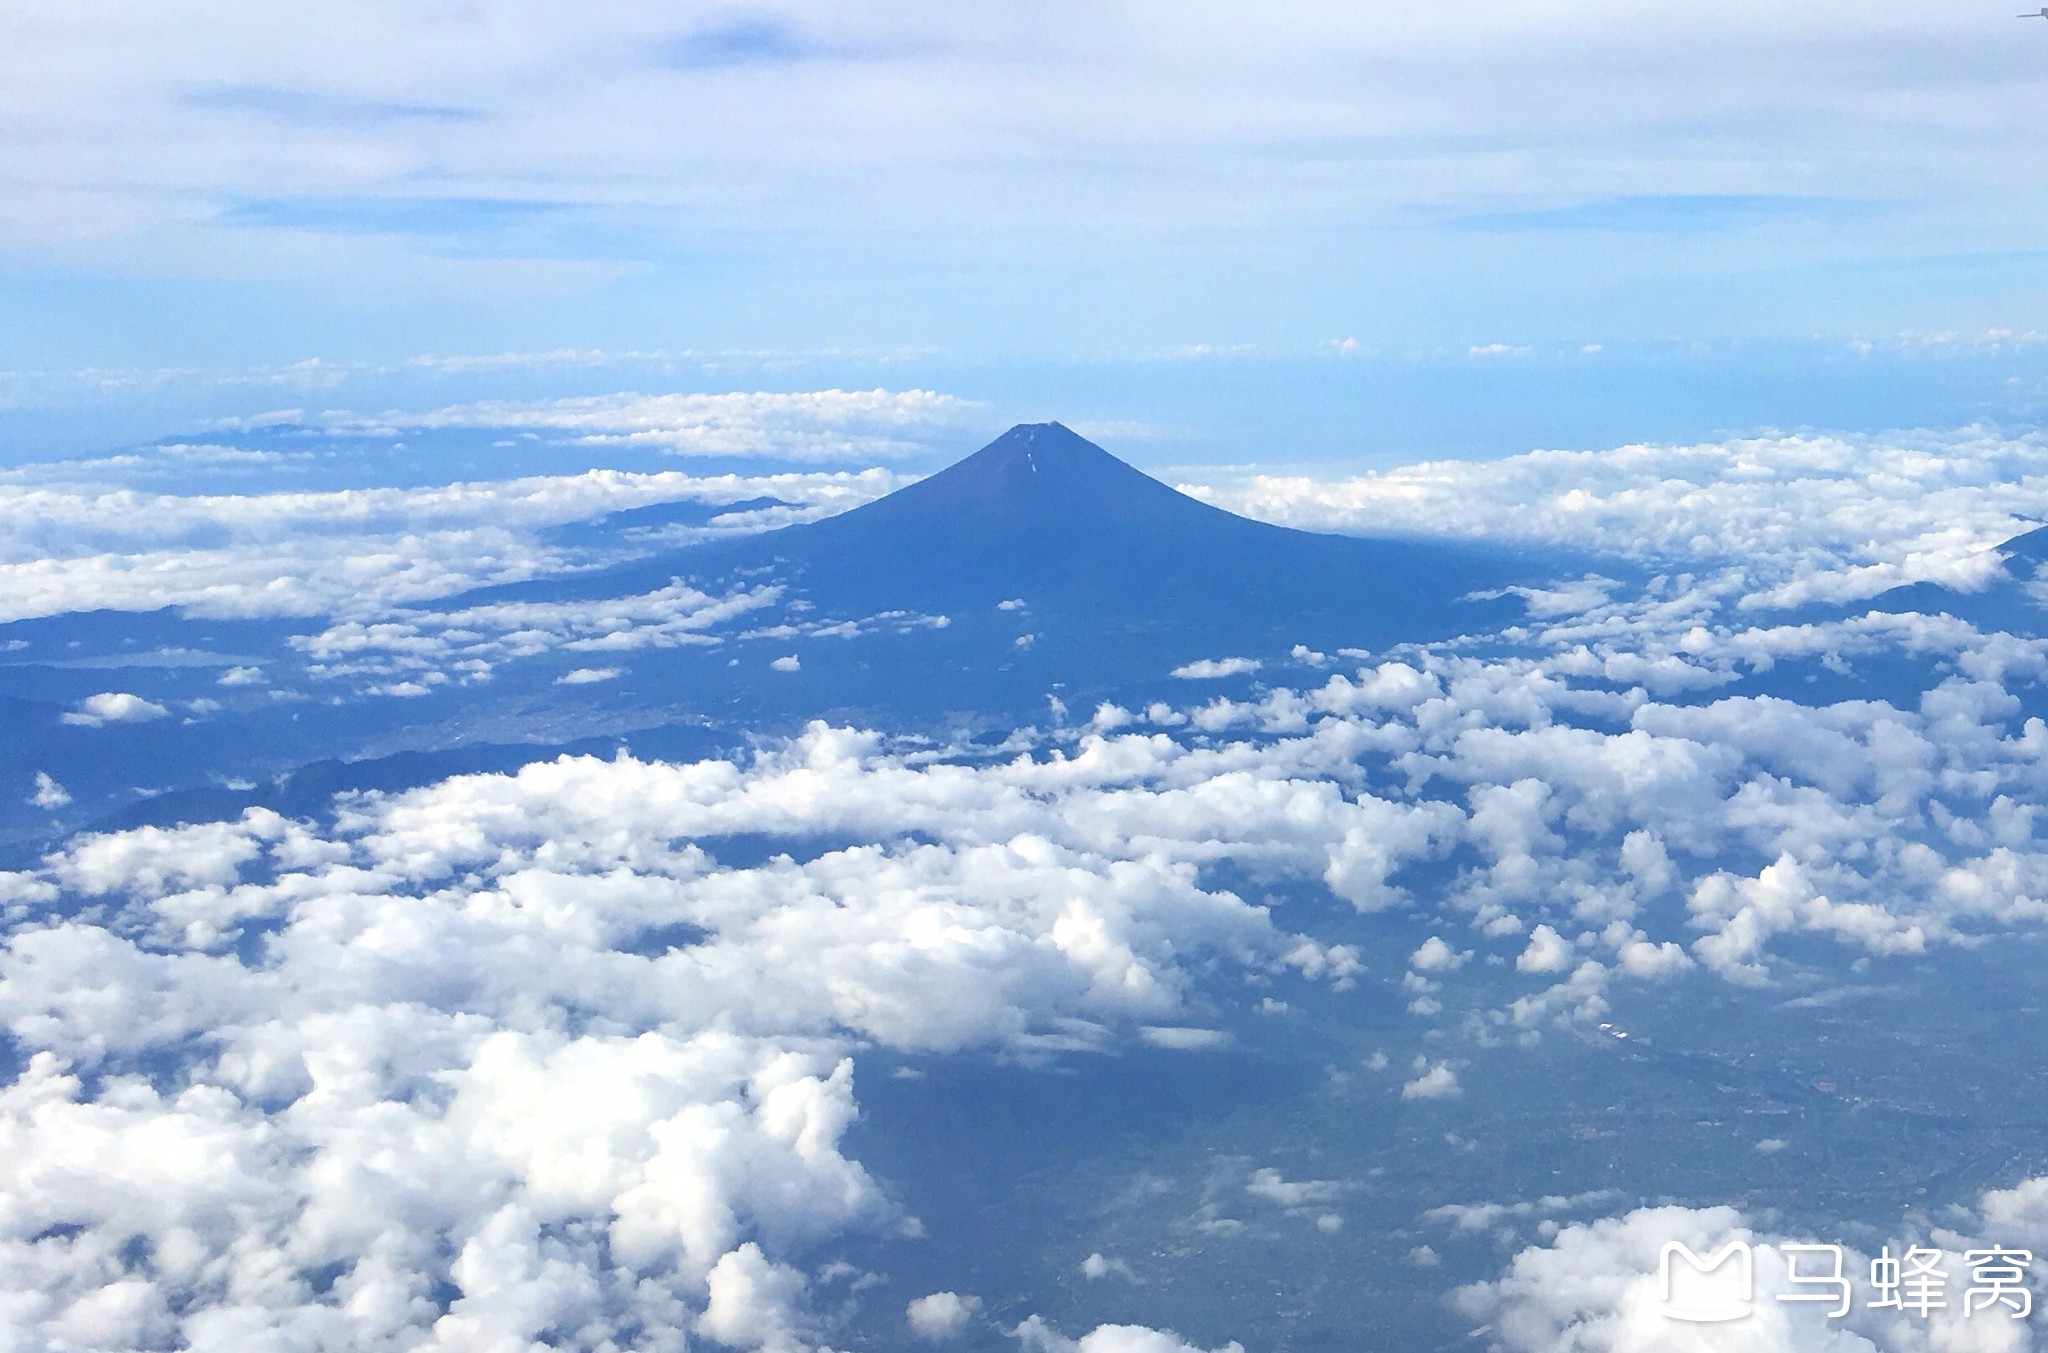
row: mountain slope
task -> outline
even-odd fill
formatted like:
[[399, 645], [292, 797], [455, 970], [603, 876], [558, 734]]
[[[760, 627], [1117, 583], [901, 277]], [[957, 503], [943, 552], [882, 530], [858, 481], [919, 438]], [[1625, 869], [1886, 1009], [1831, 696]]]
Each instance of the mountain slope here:
[[1921, 582], [1892, 588], [1865, 602], [1815, 609], [1822, 614], [1845, 615], [1863, 612], [1947, 614], [1968, 621], [1983, 630], [1999, 630], [2022, 635], [2038, 635], [2048, 632], [2048, 610], [2037, 591], [2039, 579], [2048, 562], [2048, 528], [2038, 528], [2005, 541], [1996, 550], [2001, 568], [1980, 587], [1968, 592], [1936, 582]]

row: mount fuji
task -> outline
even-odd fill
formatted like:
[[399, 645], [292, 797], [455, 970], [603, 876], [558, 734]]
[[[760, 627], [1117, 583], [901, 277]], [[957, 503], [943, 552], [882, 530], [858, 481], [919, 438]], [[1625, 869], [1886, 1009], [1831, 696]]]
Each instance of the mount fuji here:
[[824, 521], [663, 553], [605, 573], [491, 590], [490, 597], [533, 600], [630, 594], [684, 578], [706, 587], [772, 575], [818, 614], [845, 620], [900, 610], [949, 618], [933, 649], [979, 675], [946, 695], [949, 701], [1011, 703], [1013, 682], [990, 683], [991, 672], [1015, 672], [1036, 699], [1048, 681], [1104, 691], [1225, 651], [1255, 655], [1287, 652], [1294, 646], [1375, 648], [1493, 630], [1521, 615], [1522, 603], [1500, 589], [1549, 577], [1559, 564], [1485, 546], [1418, 539], [1344, 537], [1299, 531], [1240, 517], [1180, 493], [1055, 422], [1015, 427], [971, 456], [883, 498]]

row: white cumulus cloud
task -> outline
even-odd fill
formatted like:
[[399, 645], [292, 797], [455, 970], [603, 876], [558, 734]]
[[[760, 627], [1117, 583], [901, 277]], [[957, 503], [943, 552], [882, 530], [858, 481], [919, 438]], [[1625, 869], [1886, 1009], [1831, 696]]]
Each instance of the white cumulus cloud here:
[[95, 728], [110, 723], [131, 723], [146, 722], [166, 717], [170, 711], [164, 706], [129, 692], [103, 692], [85, 698], [76, 709], [61, 715], [64, 723]]
[[1462, 1091], [1457, 1074], [1443, 1061], [1418, 1066], [1416, 1075], [1401, 1086], [1401, 1098], [1405, 1100], [1433, 1100], [1457, 1097]]
[[906, 1320], [913, 1334], [926, 1341], [941, 1342], [953, 1340], [964, 1334], [982, 1312], [981, 1298], [944, 1291], [917, 1298], [909, 1303], [906, 1310]]
[[1200, 659], [1175, 668], [1169, 673], [1173, 677], [1185, 680], [1213, 679], [1246, 674], [1259, 670], [1261, 665], [1257, 660], [1241, 657], [1231, 657], [1219, 659]]

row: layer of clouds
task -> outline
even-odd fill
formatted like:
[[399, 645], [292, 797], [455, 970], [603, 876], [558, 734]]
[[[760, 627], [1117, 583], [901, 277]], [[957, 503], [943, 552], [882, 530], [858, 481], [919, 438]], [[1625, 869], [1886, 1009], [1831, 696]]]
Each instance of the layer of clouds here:
[[[886, 471], [695, 475], [679, 471], [641, 472], [596, 468], [578, 474], [457, 483], [415, 488], [382, 487], [228, 495], [176, 495], [112, 485], [90, 462], [33, 467], [35, 483], [0, 483], [0, 520], [9, 526], [5, 546], [10, 562], [74, 555], [100, 545], [179, 547], [227, 531], [253, 541], [279, 542], [307, 534], [357, 536], [472, 528], [485, 524], [538, 528], [592, 519], [608, 513], [670, 502], [724, 503], [769, 496], [797, 504], [847, 508], [888, 491], [900, 482]], [[32, 477], [27, 470], [7, 475], [18, 481]]]
[[[1742, 1350], [1749, 1353], [2015, 1353], [2034, 1347], [2029, 1326], [2000, 1305], [1966, 1314], [1961, 1289], [1969, 1283], [1963, 1253], [1995, 1245], [2019, 1247], [2042, 1226], [2041, 1179], [1985, 1196], [1975, 1214], [1949, 1228], [1904, 1228], [1886, 1245], [1894, 1259], [1915, 1244], [1944, 1250], [1950, 1290], [1929, 1317], [1868, 1308], [1870, 1255], [1845, 1247], [1842, 1275], [1852, 1284], [1854, 1303], [1845, 1317], [1830, 1319], [1833, 1300], [1814, 1302], [1814, 1286], [1794, 1286], [1786, 1245], [1835, 1244], [1839, 1238], [1766, 1231], [1733, 1208], [1653, 1207], [1558, 1229], [1547, 1242], [1517, 1252], [1500, 1278], [1459, 1289], [1455, 1303], [1466, 1316], [1484, 1321], [1493, 1347], [1505, 1353], [1547, 1353], [1564, 1347], [1591, 1353], [1655, 1353], [1683, 1348]], [[1661, 1264], [1663, 1246], [1676, 1242], [1707, 1258], [1734, 1241], [1754, 1246], [1755, 1301], [1749, 1318], [1722, 1325], [1690, 1325], [1664, 1315]], [[1809, 1254], [1798, 1256], [1800, 1274], [1825, 1273], [1832, 1260]]]
[[538, 402], [489, 401], [416, 413], [392, 412], [374, 416], [323, 415], [317, 425], [333, 432], [360, 435], [393, 435], [418, 430], [460, 428], [562, 434], [575, 444], [593, 448], [642, 448], [676, 455], [767, 458], [841, 463], [921, 454], [927, 449], [921, 436], [959, 420], [972, 406], [964, 399], [928, 391], [845, 391], [834, 389], [819, 392], [643, 395], [626, 393]]
[[[1572, 676], [1571, 649], [1540, 659], [1411, 654], [1208, 710], [1199, 745], [1182, 710], [1128, 712], [1005, 761], [956, 761], [822, 726], [747, 763], [566, 759], [350, 804], [331, 833], [255, 811], [237, 823], [79, 838], [27, 882], [92, 904], [91, 919], [18, 911], [0, 965], [0, 1016], [34, 1062], [9, 1094], [10, 1160], [51, 1160], [57, 1140], [105, 1142], [104, 1153], [29, 1201], [1, 1259], [37, 1298], [31, 1327], [55, 1332], [119, 1308], [124, 1340], [221, 1329], [343, 1327], [360, 1343], [467, 1338], [496, 1319], [576, 1330], [575, 1347], [655, 1319], [747, 1346], [796, 1348], [814, 1337], [818, 1273], [804, 1256], [837, 1233], [896, 1225], [877, 1186], [836, 1145], [855, 1107], [850, 1039], [912, 1052], [1001, 1047], [1025, 1056], [1134, 1043], [1198, 1052], [1224, 1037], [1195, 1015], [1190, 964], [1258, 979], [1207, 990], [1250, 1013], [1277, 980], [1366, 981], [1357, 954], [1284, 929], [1283, 918], [1205, 879], [1226, 860], [1250, 882], [1308, 884], [1362, 909], [1424, 908], [1432, 926], [1401, 981], [1417, 1018], [1481, 1039], [1601, 1018], [1613, 983], [1666, 980], [1698, 966], [1736, 983], [1772, 982], [1779, 937], [1803, 933], [1878, 958], [2048, 923], [2048, 857], [2033, 833], [2048, 731], [2016, 717], [2004, 684], [2042, 672], [2040, 646], [1952, 627], [1921, 635], [1953, 669], [1914, 702], [1805, 706], [1753, 695], [1687, 704]], [[1466, 1088], [1448, 1047], [1389, 1080], [1386, 1093], [1423, 1107]], [[213, 1166], [166, 1182], [154, 1142], [207, 1142]], [[718, 861], [724, 838], [788, 841], [788, 852], [742, 867]], [[1461, 993], [1483, 970], [1525, 984], [1507, 1005]], [[1272, 1172], [1247, 1186], [1260, 1199], [1322, 1186]], [[562, 1094], [583, 1076], [633, 1094]], [[177, 1065], [175, 1092], [139, 1071]], [[148, 1215], [105, 1199], [156, 1198]], [[597, 1236], [628, 1270], [598, 1262]]]
[[[1536, 657], [1484, 659], [1433, 652], [1323, 678], [1321, 686], [1274, 690], [1255, 701], [1098, 712], [1092, 726], [1108, 730], [1199, 728], [1210, 735], [1354, 737], [1352, 758], [1374, 781], [1354, 802], [1407, 807], [1377, 844], [1404, 843], [1398, 855], [1349, 883], [1334, 864], [1324, 880], [1359, 907], [1389, 907], [1415, 896], [1399, 886], [1400, 871], [1447, 858], [1454, 867], [1425, 895], [1517, 974], [1547, 985], [1490, 1016], [1528, 1033], [1560, 1020], [1599, 1020], [1611, 981], [1665, 981], [1702, 966], [1733, 982], [1768, 983], [1780, 937], [1821, 934], [1857, 953], [1899, 956], [2043, 921], [2044, 862], [2031, 808], [2048, 734], [2011, 695], [2047, 672], [2042, 644], [1940, 618], [1884, 615], [1766, 630], [1722, 623], [1697, 597], [1668, 615], [1655, 596], [1525, 631]], [[1815, 707], [1772, 696], [1701, 697], [1698, 692], [1787, 661], [1849, 663], [1886, 654], [1928, 664], [1927, 684], [1892, 696]], [[1421, 945], [1404, 980], [1415, 1014], [1432, 1018], [1454, 1003], [1466, 947], [1446, 933]], [[1659, 699], [1629, 678], [1650, 678], [1684, 699]]]
[[[713, 594], [678, 579], [650, 592], [629, 596], [567, 601], [495, 602], [455, 609], [400, 608], [374, 621], [343, 621], [315, 633], [290, 636], [289, 646], [306, 661], [305, 674], [316, 682], [350, 680], [370, 694], [420, 695], [435, 687], [488, 681], [500, 665], [551, 653], [601, 657], [684, 647], [715, 647], [734, 639], [855, 639], [879, 633], [902, 634], [949, 628], [950, 617], [898, 610], [848, 618], [819, 618], [802, 598], [790, 599], [785, 585], [762, 580]], [[574, 668], [555, 683], [574, 686], [615, 679], [623, 668]], [[770, 671], [786, 674], [802, 670], [801, 656], [787, 653], [766, 662]]]
[[[0, 960], [0, 1017], [32, 1061], [0, 1107], [11, 1160], [56, 1162], [59, 1143], [96, 1142], [87, 1163], [32, 1185], [0, 1249], [10, 1288], [36, 1292], [29, 1328], [226, 1347], [251, 1329], [341, 1329], [362, 1347], [569, 1331], [573, 1347], [656, 1326], [769, 1349], [822, 1339], [819, 1252], [837, 1235], [906, 1224], [839, 1142], [856, 1108], [853, 1054], [861, 1040], [909, 1053], [1001, 1048], [1025, 1056], [1145, 1044], [1194, 1054], [1221, 1043], [1213, 1003], [1265, 1009], [1280, 981], [1372, 981], [1355, 952], [1288, 929], [1287, 917], [1211, 880], [1225, 862], [1251, 886], [1306, 886], [1368, 912], [1400, 907], [1429, 921], [1398, 982], [1423, 1026], [1482, 1042], [1601, 1019], [1615, 983], [1663, 981], [1699, 968], [1735, 983], [1772, 983], [1782, 938], [1809, 935], [1876, 959], [2048, 924], [2048, 856], [2034, 834], [2048, 730], [2020, 717], [2006, 687], [2048, 671], [2040, 644], [1897, 616], [1894, 628], [1798, 636], [1799, 653], [1825, 642], [1919, 643], [1947, 664], [1916, 700], [1807, 706], [1757, 695], [1671, 703], [1584, 669], [1570, 636], [1530, 632], [1531, 657], [1417, 653], [1331, 673], [1245, 701], [1121, 712], [996, 760], [961, 760], [822, 725], [745, 763], [570, 758], [350, 803], [329, 832], [256, 811], [237, 822], [79, 838], [9, 889], [26, 899], [62, 889], [77, 917], [17, 903]], [[1454, 1041], [1384, 1083], [1416, 1113], [1467, 1088]], [[1299, 1203], [1341, 1227], [1318, 1181], [1253, 1175], [1245, 1197]], [[1752, 631], [1713, 630], [1683, 654], [1705, 668], [1774, 649]], [[721, 863], [726, 838], [786, 843], [758, 863]], [[1109, 1326], [1085, 1347], [1177, 1347]]]
[[[779, 601], [783, 589], [772, 585], [745, 587], [714, 596], [680, 581], [638, 596], [562, 602], [499, 602], [445, 611], [400, 609], [372, 622], [348, 621], [291, 641], [314, 664], [315, 675], [373, 670], [385, 674], [452, 664], [486, 671], [499, 662], [557, 650], [585, 654], [604, 654], [712, 643], [710, 634], [752, 616]], [[562, 679], [570, 685], [605, 680], [617, 675], [617, 669], [578, 669]]]
[[[1904, 438], [1772, 437], [1688, 446], [1632, 446], [1604, 451], [1538, 451], [1493, 461], [1424, 463], [1342, 480], [1256, 475], [1182, 487], [1223, 507], [1287, 526], [1358, 533], [1414, 532], [1566, 546], [1654, 562], [1741, 565], [1749, 589], [1774, 604], [1858, 598], [1910, 581], [1934, 580], [1966, 588], [1983, 583], [1998, 567], [1990, 549], [2048, 516], [2048, 442], [1971, 430], [1951, 435]], [[1531, 598], [1533, 611], [1583, 609], [1589, 588], [1579, 583], [1570, 592]]]
[[[599, 1348], [652, 1330], [771, 1350], [813, 1346], [817, 1274], [805, 1257], [849, 1229], [907, 1225], [838, 1142], [857, 1110], [850, 1050], [858, 1039], [910, 1051], [1005, 1046], [1026, 1054], [1108, 1046], [1183, 1015], [1193, 961], [1341, 981], [1357, 970], [1349, 955], [1279, 929], [1264, 909], [1203, 885], [1173, 850], [1115, 848], [1045, 817], [1047, 796], [1122, 794], [1136, 765], [1116, 749], [980, 768], [907, 763], [867, 736], [822, 728], [747, 765], [570, 759], [355, 803], [329, 835], [257, 809], [237, 822], [83, 837], [48, 861], [44, 877], [100, 919], [18, 913], [0, 953], [0, 1016], [30, 1064], [0, 1095], [0, 1157], [16, 1164], [0, 1250], [15, 1325], [39, 1338], [228, 1349], [268, 1335], [379, 1347], [475, 1347], [552, 1335], [560, 1347]], [[718, 864], [720, 842], [762, 833], [798, 849], [747, 868]], [[800, 846], [822, 836], [873, 842], [815, 853]], [[1099, 1331], [1085, 1347], [1124, 1347]]]
[[[810, 521], [873, 499], [904, 482], [884, 469], [704, 475], [595, 469], [583, 473], [428, 486], [177, 494], [135, 485], [138, 467], [236, 465], [251, 482], [307, 453], [194, 445], [164, 445], [126, 456], [22, 466], [0, 477], [0, 621], [96, 610], [150, 611], [169, 606], [211, 617], [334, 616], [369, 624], [402, 607], [474, 587], [563, 573], [609, 556]], [[555, 403], [483, 405], [365, 419], [343, 413], [298, 417], [325, 432], [361, 434], [455, 427], [498, 427], [511, 436], [540, 429], [595, 446], [609, 442], [704, 454], [860, 462], [904, 451], [914, 436], [945, 425], [966, 407], [958, 400], [924, 391], [827, 392], [607, 397]], [[704, 524], [615, 539], [599, 549], [552, 544], [546, 529], [666, 503], [723, 504], [772, 498], [786, 506], [715, 514]]]
[[479, 586], [563, 572], [586, 563], [587, 553], [544, 542], [543, 529], [669, 501], [722, 504], [772, 496], [795, 506], [773, 514], [729, 514], [687, 534], [690, 539], [759, 530], [840, 511], [883, 494], [901, 481], [884, 471], [699, 476], [594, 469], [582, 474], [414, 488], [176, 496], [90, 483], [0, 485], [0, 539], [0, 621], [101, 609], [144, 611], [179, 605], [195, 615], [232, 617], [339, 615], [368, 620], [396, 607]]

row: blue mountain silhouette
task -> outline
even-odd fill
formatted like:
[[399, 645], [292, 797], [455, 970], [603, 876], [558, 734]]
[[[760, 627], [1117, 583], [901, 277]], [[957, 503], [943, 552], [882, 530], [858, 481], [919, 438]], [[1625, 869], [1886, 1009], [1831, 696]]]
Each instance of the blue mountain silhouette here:
[[1294, 644], [1375, 648], [1494, 628], [1521, 613], [1514, 598], [1473, 596], [1550, 572], [1556, 566], [1492, 547], [1415, 539], [1346, 537], [1299, 531], [1243, 518], [1191, 498], [1137, 470], [1058, 423], [1017, 426], [966, 459], [872, 503], [825, 520], [751, 537], [676, 550], [593, 576], [500, 590], [513, 596], [623, 595], [685, 576], [709, 585], [723, 579], [775, 575], [826, 614], [851, 620], [892, 609], [947, 615], [958, 630], [948, 648], [961, 652], [985, 642], [1003, 601], [1025, 603], [1000, 615], [1001, 649], [1012, 650], [1019, 623], [1036, 635], [1031, 671], [1093, 686], [1153, 674], [1224, 648], [1285, 651]]

